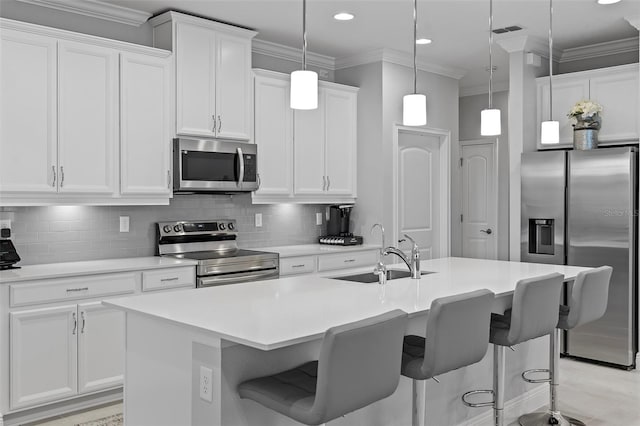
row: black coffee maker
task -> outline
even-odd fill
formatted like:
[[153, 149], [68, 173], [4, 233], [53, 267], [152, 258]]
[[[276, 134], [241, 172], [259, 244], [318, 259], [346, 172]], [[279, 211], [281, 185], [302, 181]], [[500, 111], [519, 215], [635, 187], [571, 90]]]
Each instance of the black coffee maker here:
[[327, 235], [319, 237], [319, 241], [321, 244], [344, 245], [355, 245], [362, 244], [363, 240], [362, 237], [353, 235], [350, 230], [350, 216], [353, 205], [333, 205], [329, 207], [329, 218], [327, 226]]

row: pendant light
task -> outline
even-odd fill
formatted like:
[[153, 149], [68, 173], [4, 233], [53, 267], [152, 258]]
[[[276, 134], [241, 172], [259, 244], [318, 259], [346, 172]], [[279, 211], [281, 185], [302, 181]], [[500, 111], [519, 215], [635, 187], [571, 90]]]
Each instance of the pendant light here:
[[292, 109], [307, 110], [317, 109], [318, 105], [318, 77], [317, 73], [306, 69], [306, 50], [307, 46], [306, 25], [306, 0], [303, 0], [303, 45], [302, 70], [293, 71], [291, 74], [290, 106]]
[[493, 109], [492, 103], [493, 73], [492, 51], [493, 39], [493, 0], [489, 0], [490, 9], [489, 12], [489, 71], [490, 75], [489, 88], [489, 103], [488, 108], [481, 111], [481, 136], [496, 136], [501, 134], [501, 111], [498, 109]]
[[541, 123], [541, 144], [559, 144], [559, 122], [552, 119], [553, 88], [552, 84], [553, 66], [553, 43], [552, 34], [553, 0], [549, 0], [549, 120]]
[[408, 94], [403, 97], [403, 125], [408, 126], [417, 126], [426, 125], [427, 121], [426, 100], [426, 95], [417, 93], [417, 75], [416, 52], [417, 24], [417, 0], [413, 0], [413, 42], [413, 94]]

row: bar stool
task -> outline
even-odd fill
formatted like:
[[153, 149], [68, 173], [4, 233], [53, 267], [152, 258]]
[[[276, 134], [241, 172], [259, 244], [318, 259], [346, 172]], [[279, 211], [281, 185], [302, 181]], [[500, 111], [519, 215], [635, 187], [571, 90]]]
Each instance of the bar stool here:
[[318, 425], [329, 421], [389, 396], [396, 390], [400, 376], [401, 354], [400, 347], [406, 330], [408, 314], [400, 310], [393, 310], [385, 314], [329, 329], [325, 332], [318, 361], [311, 361], [292, 369], [273, 375], [245, 381], [238, 386], [239, 397], [253, 400], [266, 407], [307, 425]]
[[402, 365], [401, 374], [413, 380], [412, 425], [416, 426], [425, 423], [426, 419], [425, 407], [426, 401], [424, 393], [419, 396], [418, 382], [451, 371], [479, 362], [486, 355], [489, 339], [489, 323], [495, 294], [488, 290], [484, 289], [459, 295], [435, 299], [432, 303], [429, 311], [425, 338], [413, 335], [405, 336], [403, 344]]
[[[552, 333], [556, 326], [559, 314], [557, 307], [560, 301], [560, 297], [563, 280], [563, 275], [555, 273], [537, 277], [518, 281], [513, 297], [512, 308], [505, 311], [503, 315], [493, 313], [491, 317], [490, 332], [490, 341], [494, 347], [493, 384], [493, 390], [476, 390], [465, 393], [461, 398], [464, 404], [470, 407], [477, 407], [492, 406], [494, 410], [494, 426], [504, 426], [505, 352], [506, 348], [520, 343]], [[480, 393], [489, 393], [493, 395], [493, 401], [488, 402], [472, 403], [467, 400], [468, 396]]]
[[[573, 425], [578, 426], [585, 426], [582, 421], [563, 415], [557, 408], [557, 391], [559, 384], [559, 367], [561, 330], [568, 330], [598, 319], [604, 315], [607, 307], [610, 281], [613, 270], [609, 265], [578, 273], [573, 285], [568, 305], [560, 305], [558, 325], [550, 336], [550, 354], [549, 369], [541, 369], [529, 370], [522, 373], [522, 378], [526, 381], [532, 383], [550, 382], [550, 407], [548, 411], [525, 414], [518, 419], [520, 425], [524, 426], [547, 425], [555, 424], [565, 426]], [[549, 379], [529, 379], [526, 375], [532, 372], [549, 372]]]

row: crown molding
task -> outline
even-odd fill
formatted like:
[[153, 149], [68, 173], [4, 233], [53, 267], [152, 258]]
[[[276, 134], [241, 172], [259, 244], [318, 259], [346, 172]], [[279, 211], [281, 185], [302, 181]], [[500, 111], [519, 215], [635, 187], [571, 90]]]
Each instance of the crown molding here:
[[[302, 56], [302, 49], [295, 48], [279, 44], [258, 39], [254, 39], [252, 42], [252, 52], [294, 62], [301, 62]], [[307, 64], [310, 65], [330, 70], [335, 70], [335, 59], [329, 56], [308, 52], [307, 53]]]
[[566, 49], [562, 53], [560, 62], [567, 62], [605, 56], [633, 52], [637, 52], [639, 48], [639, 37], [632, 37], [629, 38], [607, 42], [599, 43], [586, 46]]
[[[459, 88], [459, 97], [473, 96], [478, 95], [489, 94], [489, 83], [472, 86], [462, 87]], [[509, 90], [509, 82], [505, 80], [506, 81], [493, 81], [493, 93], [501, 92]]]
[[[517, 36], [499, 39], [495, 41], [500, 47], [508, 53], [525, 52], [532, 52], [544, 58], [549, 58], [549, 49], [547, 40], [536, 37], [525, 35], [521, 36]], [[553, 53], [553, 60], [559, 62], [561, 59], [563, 51], [554, 46]]]
[[640, 30], [640, 15], [636, 15], [634, 16], [624, 17], [625, 20], [631, 25], [637, 29]]
[[[341, 69], [378, 62], [386, 62], [408, 67], [413, 67], [413, 59], [412, 55], [401, 51], [383, 48], [368, 51], [355, 55], [336, 59], [335, 65], [337, 69]], [[442, 66], [424, 61], [418, 60], [416, 65], [419, 70], [441, 75], [459, 80], [465, 75], [466, 70], [459, 68]]]
[[139, 26], [146, 22], [151, 17], [150, 13], [106, 3], [98, 0], [17, 0], [22, 2], [67, 12], [110, 21], [133, 26]]

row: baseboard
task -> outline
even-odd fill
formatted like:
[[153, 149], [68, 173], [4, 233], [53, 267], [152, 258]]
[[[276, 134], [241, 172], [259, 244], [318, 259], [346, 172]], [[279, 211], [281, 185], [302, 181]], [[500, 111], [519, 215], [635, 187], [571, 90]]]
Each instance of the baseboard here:
[[[504, 424], [507, 425], [516, 421], [521, 415], [535, 411], [549, 402], [549, 388], [548, 384], [543, 384], [533, 389], [506, 402], [504, 409]], [[494, 424], [493, 414], [493, 410], [488, 410], [479, 415], [457, 425], [460, 426], [488, 426]]]

